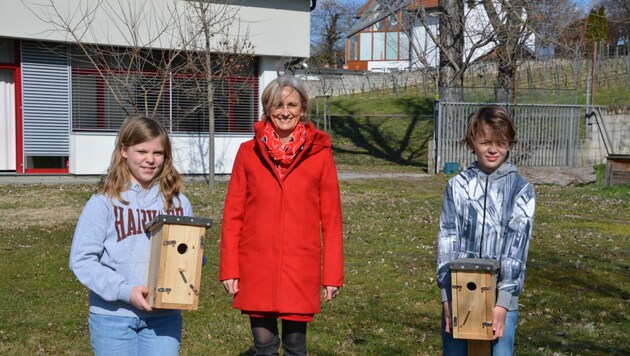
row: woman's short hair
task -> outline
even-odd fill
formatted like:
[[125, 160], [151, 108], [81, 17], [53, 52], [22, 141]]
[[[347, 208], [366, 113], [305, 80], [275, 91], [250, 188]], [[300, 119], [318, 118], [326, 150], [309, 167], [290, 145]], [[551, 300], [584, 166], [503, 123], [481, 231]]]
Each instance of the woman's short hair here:
[[516, 130], [512, 119], [509, 113], [504, 108], [497, 106], [486, 106], [479, 109], [468, 117], [468, 124], [465, 136], [462, 140], [463, 143], [467, 144], [469, 148], [473, 149], [474, 145], [476, 139], [484, 135], [484, 125], [490, 128], [495, 136], [504, 141], [511, 147], [516, 141]]
[[269, 117], [275, 107], [283, 100], [282, 96], [284, 87], [289, 87], [297, 91], [300, 96], [303, 113], [302, 121], [307, 121], [310, 113], [310, 104], [307, 91], [302, 81], [294, 76], [288, 75], [283, 75], [275, 79], [268, 84], [263, 91], [261, 99], [265, 117]]

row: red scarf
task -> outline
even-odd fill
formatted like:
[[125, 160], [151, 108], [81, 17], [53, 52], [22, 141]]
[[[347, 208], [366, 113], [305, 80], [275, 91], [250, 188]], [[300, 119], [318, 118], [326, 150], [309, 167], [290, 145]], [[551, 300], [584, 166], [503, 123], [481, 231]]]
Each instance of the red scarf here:
[[273, 128], [269, 120], [265, 120], [264, 131], [262, 139], [266, 146], [269, 154], [275, 165], [281, 178], [285, 177], [286, 171], [297, 155], [303, 147], [306, 139], [306, 129], [303, 123], [299, 122], [291, 134], [288, 143], [283, 146], [280, 138]]

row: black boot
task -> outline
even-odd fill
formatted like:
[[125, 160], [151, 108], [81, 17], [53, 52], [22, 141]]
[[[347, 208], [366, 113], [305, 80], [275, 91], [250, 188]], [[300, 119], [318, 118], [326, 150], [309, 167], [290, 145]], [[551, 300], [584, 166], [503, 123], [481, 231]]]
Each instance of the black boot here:
[[284, 355], [287, 356], [306, 356], [307, 354], [307, 350], [306, 343], [303, 343], [299, 345], [293, 346], [288, 346], [283, 343], [283, 347]]

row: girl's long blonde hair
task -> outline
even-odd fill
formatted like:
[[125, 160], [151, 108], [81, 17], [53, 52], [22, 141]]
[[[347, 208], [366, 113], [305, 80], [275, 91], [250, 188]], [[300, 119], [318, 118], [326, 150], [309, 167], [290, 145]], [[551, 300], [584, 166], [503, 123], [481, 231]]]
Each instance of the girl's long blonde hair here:
[[102, 177], [96, 189], [97, 193], [101, 193], [111, 198], [115, 198], [125, 204], [130, 203], [122, 199], [121, 193], [129, 188], [131, 183], [131, 175], [126, 161], [121, 152], [124, 147], [129, 147], [160, 137], [164, 151], [164, 163], [161, 171], [150, 184], [151, 186], [158, 180], [161, 193], [165, 199], [164, 209], [169, 210], [175, 208], [174, 199], [178, 197], [183, 188], [184, 183], [182, 178], [173, 165], [171, 144], [167, 133], [163, 126], [156, 120], [143, 116], [131, 116], [124, 121], [117, 135], [115, 148], [112, 154], [111, 162], [106, 175]]

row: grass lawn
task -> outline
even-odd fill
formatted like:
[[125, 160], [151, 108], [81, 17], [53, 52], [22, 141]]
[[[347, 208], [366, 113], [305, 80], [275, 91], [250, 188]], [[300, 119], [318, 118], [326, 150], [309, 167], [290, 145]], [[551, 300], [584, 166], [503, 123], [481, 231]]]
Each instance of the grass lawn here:
[[[339, 299], [326, 304], [309, 329], [308, 339], [310, 355], [431, 355], [440, 354], [438, 289], [435, 285], [435, 243], [441, 198], [448, 176], [438, 175], [413, 180], [404, 179], [341, 181], [344, 216], [346, 284]], [[630, 354], [630, 313], [628, 309], [630, 291], [630, 187], [604, 188], [601, 166], [597, 183], [579, 187], [537, 186], [537, 205], [534, 237], [531, 244], [526, 285], [521, 301], [516, 350], [518, 355], [593, 355]], [[91, 353], [87, 325], [87, 291], [68, 269], [67, 262], [74, 226], [82, 207], [91, 194], [92, 186], [0, 185], [0, 235], [3, 241], [0, 251], [0, 355], [82, 355]], [[213, 218], [216, 224], [208, 232], [206, 251], [208, 263], [203, 272], [199, 310], [185, 313], [181, 355], [241, 355], [250, 352], [250, 333], [246, 317], [230, 307], [230, 299], [217, 281], [221, 214], [227, 184], [219, 183], [214, 191], [209, 192], [203, 183], [191, 183], [186, 190], [198, 216]]]
[[[441, 353], [439, 296], [435, 281], [435, 243], [442, 195], [448, 176], [433, 175], [417, 179], [357, 180], [340, 182], [344, 215], [346, 284], [339, 299], [326, 304], [309, 329], [308, 339], [310, 355], [432, 355]], [[518, 355], [625, 355], [630, 354], [630, 314], [630, 187], [607, 188], [603, 186], [603, 168], [598, 166], [598, 183], [577, 187], [537, 186], [537, 207], [533, 241], [531, 245], [525, 289], [522, 296], [516, 350]], [[87, 291], [68, 269], [68, 256], [75, 223], [94, 187], [86, 185], [0, 185], [0, 235], [4, 241], [0, 250], [0, 355], [82, 355], [91, 353], [87, 325]], [[364, 96], [331, 100], [333, 148], [339, 171], [426, 172], [428, 144], [433, 132], [433, 99]], [[217, 281], [222, 208], [227, 185], [219, 182], [212, 192], [202, 183], [190, 183], [185, 192], [192, 202], [197, 216], [212, 218], [216, 224], [208, 232], [205, 252], [209, 261], [203, 272], [199, 310], [185, 312], [181, 355], [238, 355], [250, 353], [251, 338], [247, 318], [231, 308], [231, 300]]]
[[433, 120], [434, 100], [426, 98], [404, 97], [380, 97], [374, 98], [366, 95], [349, 98], [335, 98], [330, 104], [333, 150], [339, 171], [426, 172], [429, 144], [433, 137]]

